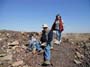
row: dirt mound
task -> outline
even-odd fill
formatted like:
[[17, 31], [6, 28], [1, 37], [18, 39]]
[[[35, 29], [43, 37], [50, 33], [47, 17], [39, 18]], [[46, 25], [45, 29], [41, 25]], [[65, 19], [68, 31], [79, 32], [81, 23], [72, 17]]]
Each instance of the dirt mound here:
[[[6, 31], [0, 31], [0, 67], [42, 67], [41, 64], [43, 61], [43, 55], [33, 55], [31, 52], [27, 51], [27, 47], [29, 38], [29, 34], [30, 35], [34, 33], [37, 33], [35, 32], [22, 32], [12, 31], [8, 31], [4, 30]], [[48, 67], [90, 67], [90, 34], [65, 34], [64, 36], [63, 34], [62, 43], [59, 45], [54, 45], [54, 50], [51, 50], [52, 54], [51, 61], [51, 66]]]

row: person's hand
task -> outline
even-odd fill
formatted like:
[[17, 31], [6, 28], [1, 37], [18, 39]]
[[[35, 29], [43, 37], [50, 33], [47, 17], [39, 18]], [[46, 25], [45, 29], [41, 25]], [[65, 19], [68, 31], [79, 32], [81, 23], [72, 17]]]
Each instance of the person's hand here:
[[40, 45], [42, 46], [46, 46], [46, 42], [45, 42]]

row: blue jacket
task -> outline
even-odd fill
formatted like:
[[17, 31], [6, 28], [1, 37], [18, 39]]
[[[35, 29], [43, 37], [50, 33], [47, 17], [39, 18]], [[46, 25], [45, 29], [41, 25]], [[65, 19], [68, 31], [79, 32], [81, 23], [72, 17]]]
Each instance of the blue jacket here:
[[42, 31], [41, 40], [40, 38], [41, 43], [45, 42], [50, 43], [52, 41], [53, 37], [53, 32], [51, 31], [45, 32], [44, 30]]

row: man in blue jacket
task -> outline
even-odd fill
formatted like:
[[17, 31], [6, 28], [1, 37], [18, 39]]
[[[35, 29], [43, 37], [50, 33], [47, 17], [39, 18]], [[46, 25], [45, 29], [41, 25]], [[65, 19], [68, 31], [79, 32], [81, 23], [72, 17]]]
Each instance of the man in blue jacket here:
[[42, 31], [41, 39], [40, 40], [42, 44], [40, 45], [43, 47], [44, 51], [44, 63], [41, 65], [46, 65], [44, 66], [50, 65], [51, 55], [51, 49], [50, 51], [51, 47], [51, 43], [53, 36], [53, 35], [52, 31], [49, 31], [48, 26], [49, 25], [46, 24], [42, 25], [43, 30]]

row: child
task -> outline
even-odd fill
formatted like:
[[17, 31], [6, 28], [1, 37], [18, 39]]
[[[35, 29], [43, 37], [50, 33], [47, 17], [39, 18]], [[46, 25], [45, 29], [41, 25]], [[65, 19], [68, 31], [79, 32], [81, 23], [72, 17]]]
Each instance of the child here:
[[40, 52], [42, 49], [40, 43], [38, 39], [39, 34], [32, 34], [30, 37], [29, 43], [29, 47], [33, 54], [37, 53], [36, 52], [36, 51]]

